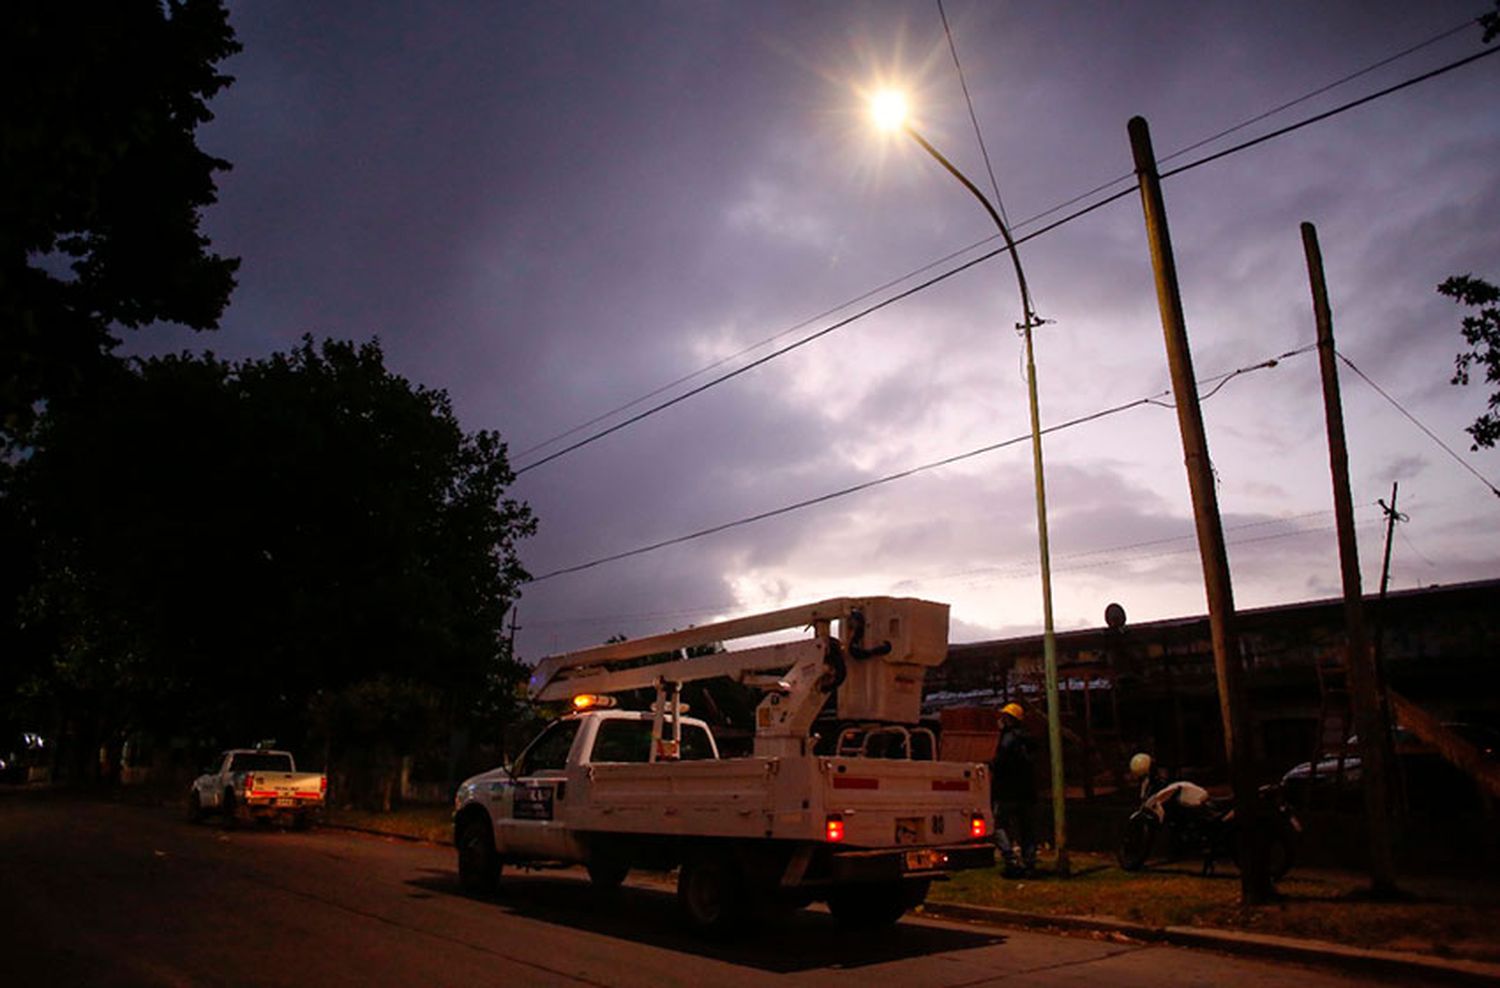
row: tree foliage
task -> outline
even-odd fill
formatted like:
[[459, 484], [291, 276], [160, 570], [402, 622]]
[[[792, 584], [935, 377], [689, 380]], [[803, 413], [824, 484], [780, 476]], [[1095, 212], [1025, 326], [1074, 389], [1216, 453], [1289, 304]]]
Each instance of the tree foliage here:
[[32, 691], [86, 712], [106, 733], [126, 728], [231, 742], [270, 736], [330, 747], [379, 737], [397, 744], [445, 710], [443, 698], [478, 694], [489, 679], [519, 676], [501, 635], [504, 615], [524, 578], [516, 544], [535, 529], [529, 507], [504, 496], [513, 479], [504, 445], [494, 432], [463, 433], [444, 393], [412, 384], [386, 369], [380, 346], [305, 340], [291, 353], [236, 363], [185, 355], [140, 361], [104, 376], [88, 394], [53, 403], [38, 426], [36, 453], [17, 468], [16, 498], [37, 550], [37, 579], [25, 598], [25, 618], [50, 649]]
[[212, 118], [205, 103], [232, 80], [214, 67], [239, 48], [219, 0], [116, 0], [110, 3], [6, 3], [0, 7], [0, 369], [0, 441], [11, 440], [30, 422], [38, 402], [74, 392], [109, 364], [113, 327], [135, 328], [162, 319], [202, 330], [215, 328], [233, 287], [237, 260], [216, 256], [199, 229], [200, 211], [216, 199], [214, 175], [230, 165], [198, 149], [195, 128]]
[[1480, 415], [1467, 429], [1473, 440], [1472, 450], [1493, 447], [1500, 438], [1500, 288], [1472, 275], [1449, 277], [1438, 288], [1439, 292], [1476, 311], [1462, 318], [1462, 332], [1469, 349], [1455, 356], [1455, 371], [1450, 383], [1457, 385], [1469, 385], [1471, 371], [1477, 366], [1483, 369], [1486, 383], [1497, 387], [1488, 400], [1488, 411]]

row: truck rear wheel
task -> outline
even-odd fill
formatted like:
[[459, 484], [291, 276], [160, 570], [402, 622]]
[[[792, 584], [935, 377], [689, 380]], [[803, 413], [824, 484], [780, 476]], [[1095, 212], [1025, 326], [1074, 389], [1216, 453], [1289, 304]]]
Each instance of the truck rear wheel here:
[[836, 890], [828, 899], [829, 910], [840, 925], [853, 930], [875, 930], [893, 925], [909, 910], [919, 905], [925, 900], [930, 884], [928, 880], [848, 886]]
[[740, 925], [747, 914], [743, 878], [733, 858], [726, 854], [717, 854], [685, 861], [680, 870], [677, 893], [679, 902], [693, 928], [699, 932], [712, 935], [723, 935]]
[[460, 884], [467, 891], [474, 893], [493, 893], [497, 888], [501, 870], [501, 862], [495, 850], [493, 832], [487, 819], [476, 815], [471, 815], [460, 822], [457, 829], [456, 841]]

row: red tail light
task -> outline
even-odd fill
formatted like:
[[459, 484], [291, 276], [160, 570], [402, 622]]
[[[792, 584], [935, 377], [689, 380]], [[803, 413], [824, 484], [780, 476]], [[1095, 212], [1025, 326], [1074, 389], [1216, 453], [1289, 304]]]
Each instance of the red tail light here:
[[971, 837], [978, 838], [982, 838], [988, 835], [988, 829], [985, 818], [982, 814], [976, 813], [971, 815]]
[[244, 781], [244, 788], [247, 793], [254, 789], [255, 781], [255, 777], [253, 773], [246, 773]]
[[845, 837], [845, 825], [841, 814], [829, 814], [826, 819], [826, 829], [825, 834], [827, 842], [842, 842]]
[[327, 779], [326, 775], [320, 776], [320, 793], [326, 794], [327, 784]]

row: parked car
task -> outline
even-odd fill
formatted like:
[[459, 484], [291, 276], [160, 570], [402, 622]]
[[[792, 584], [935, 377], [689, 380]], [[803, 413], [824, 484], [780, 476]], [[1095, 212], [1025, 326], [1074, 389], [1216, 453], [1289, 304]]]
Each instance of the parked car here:
[[[1324, 752], [1317, 761], [1315, 773], [1312, 761], [1297, 764], [1282, 776], [1282, 785], [1294, 804], [1304, 806], [1321, 802], [1340, 805], [1358, 801], [1362, 771], [1358, 735], [1349, 738], [1349, 748], [1342, 760], [1342, 772], [1338, 754]], [[1471, 797], [1474, 787], [1471, 781], [1459, 770], [1441, 757], [1433, 747], [1405, 728], [1397, 727], [1393, 733], [1394, 751], [1409, 801], [1415, 804], [1434, 798], [1451, 799], [1456, 792], [1463, 798]], [[1442, 725], [1475, 745], [1487, 760], [1500, 759], [1500, 731], [1484, 725], [1460, 722], [1447, 722]]]
[[217, 761], [195, 780], [185, 797], [189, 820], [197, 821], [210, 812], [218, 812], [227, 823], [255, 820], [277, 820], [303, 828], [317, 821], [326, 800], [327, 778], [323, 773], [298, 772], [292, 754], [264, 745], [249, 749], [233, 749], [222, 753]]
[[0, 783], [21, 784], [45, 776], [48, 755], [46, 742], [39, 734], [32, 732], [18, 732], [5, 735], [0, 740]]

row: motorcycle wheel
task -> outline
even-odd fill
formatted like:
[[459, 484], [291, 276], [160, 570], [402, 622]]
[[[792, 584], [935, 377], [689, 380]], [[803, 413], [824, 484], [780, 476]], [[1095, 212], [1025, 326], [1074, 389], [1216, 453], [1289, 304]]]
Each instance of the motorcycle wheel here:
[[1143, 868], [1150, 854], [1158, 826], [1157, 821], [1149, 815], [1137, 814], [1129, 818], [1125, 823], [1117, 853], [1117, 857], [1120, 867], [1127, 871], [1137, 871]]

